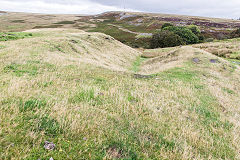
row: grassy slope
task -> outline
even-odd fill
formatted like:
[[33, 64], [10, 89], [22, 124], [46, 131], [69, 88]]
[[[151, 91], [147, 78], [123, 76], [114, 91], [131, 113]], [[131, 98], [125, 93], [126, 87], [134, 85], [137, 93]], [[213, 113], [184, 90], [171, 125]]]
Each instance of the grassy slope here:
[[[114, 22], [105, 21], [107, 22], [102, 22], [96, 23], [96, 28], [93, 28], [87, 31], [92, 32], [99, 32], [104, 33], [113, 37], [125, 44], [132, 47], [137, 48], [141, 47], [148, 48], [149, 48], [150, 44], [150, 38], [143, 38], [137, 39], [136, 37], [137, 35], [135, 34], [126, 32], [119, 29], [118, 27], [109, 25], [110, 24], [119, 24], [113, 21]], [[121, 25], [118, 26], [120, 26], [128, 29], [125, 24], [120, 22]], [[132, 28], [138, 28], [135, 26], [131, 26], [131, 32], [136, 30], [132, 30]], [[144, 33], [142, 28], [141, 32], [142, 31]], [[130, 26], [129, 24], [128, 26]], [[124, 27], [123, 26], [124, 24]]]
[[[192, 159], [239, 159], [240, 140], [239, 133], [239, 118], [240, 78], [239, 67], [230, 64], [221, 59], [221, 63], [213, 64], [209, 62], [209, 58], [216, 57], [202, 54], [196, 54], [203, 62], [199, 64], [194, 64], [189, 56], [180, 67], [175, 67], [158, 73], [147, 79], [135, 79], [131, 72], [121, 72], [113, 71], [109, 61], [109, 70], [98, 66], [103, 66], [95, 61], [88, 61], [94, 63], [87, 63], [79, 62], [82, 57], [85, 61], [88, 54], [80, 56], [55, 39], [65, 36], [71, 41], [73, 35], [67, 33], [73, 31], [57, 32], [43, 33], [37, 37], [13, 41], [1, 42], [0, 46], [6, 46], [0, 49], [0, 139], [0, 159], [48, 159], [52, 157], [56, 159]], [[133, 66], [128, 68], [138, 72], [141, 61], [138, 54], [134, 53], [131, 60], [125, 63]], [[56, 143], [56, 149], [52, 151], [46, 151], [43, 146], [45, 140]], [[97, 39], [88, 43], [91, 47], [101, 42]], [[114, 54], [116, 42], [111, 46]], [[131, 48], [125, 48], [127, 53], [132, 52]], [[87, 48], [87, 43], [84, 47], [76, 48], [80, 52], [82, 48]], [[86, 40], [80, 37], [74, 40]]]

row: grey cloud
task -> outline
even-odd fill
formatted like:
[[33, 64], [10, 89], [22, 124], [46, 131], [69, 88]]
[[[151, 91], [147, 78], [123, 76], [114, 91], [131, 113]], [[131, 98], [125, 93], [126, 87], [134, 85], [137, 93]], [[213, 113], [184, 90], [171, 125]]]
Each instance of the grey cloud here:
[[238, 0], [226, 0], [228, 1], [220, 0], [166, 0], [114, 0], [116, 1], [108, 0], [91, 0], [105, 5], [119, 6], [123, 6], [124, 3], [127, 8], [149, 12], [168, 13], [179, 14], [184, 14], [189, 15], [204, 16], [232, 18], [236, 18], [240, 17], [240, 1]]
[[159, 0], [0, 0], [0, 9], [3, 10], [19, 11], [53, 13], [85, 13], [94, 14], [106, 11], [119, 10], [124, 10], [124, 5], [128, 10], [137, 11], [152, 12], [163, 13], [182, 14], [189, 15], [204, 16], [230, 18], [236, 18], [240, 17], [240, 0], [226, 0], [228, 1], [220, 0]]

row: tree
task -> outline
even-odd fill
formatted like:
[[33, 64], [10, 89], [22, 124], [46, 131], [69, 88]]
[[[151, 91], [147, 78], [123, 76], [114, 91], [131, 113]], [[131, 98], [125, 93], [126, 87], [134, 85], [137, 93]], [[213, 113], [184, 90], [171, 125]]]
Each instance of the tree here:
[[176, 34], [182, 38], [185, 43], [186, 41], [186, 44], [195, 44], [199, 42], [199, 40], [198, 36], [194, 34], [191, 30], [186, 27], [174, 26], [168, 26], [170, 27], [166, 27], [162, 30], [167, 30]]
[[178, 35], [174, 33], [167, 30], [162, 30], [164, 31], [161, 31], [153, 35], [151, 42], [151, 48], [157, 48], [172, 47], [176, 46], [183, 45], [185, 44], [182, 38]]

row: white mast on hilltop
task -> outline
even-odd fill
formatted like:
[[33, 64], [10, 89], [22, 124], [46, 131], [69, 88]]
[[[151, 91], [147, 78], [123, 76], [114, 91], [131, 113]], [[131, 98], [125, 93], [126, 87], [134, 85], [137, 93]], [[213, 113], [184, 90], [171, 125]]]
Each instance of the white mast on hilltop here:
[[123, 0], [123, 3], [124, 13], [126, 10], [125, 0]]

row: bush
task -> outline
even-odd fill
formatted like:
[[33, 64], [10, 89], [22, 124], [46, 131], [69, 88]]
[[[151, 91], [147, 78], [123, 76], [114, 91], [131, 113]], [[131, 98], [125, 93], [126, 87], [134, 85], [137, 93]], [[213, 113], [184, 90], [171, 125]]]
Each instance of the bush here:
[[190, 25], [186, 27], [191, 30], [194, 34], [198, 36], [199, 34], [200, 36], [201, 32], [198, 26], [194, 25]]
[[199, 38], [199, 42], [204, 42], [205, 38], [202, 34], [201, 31], [198, 26], [194, 25], [190, 25], [186, 27], [189, 29]]
[[201, 43], [205, 41], [205, 39], [204, 35], [200, 34], [198, 37], [199, 39], [200, 44]]
[[240, 36], [240, 28], [237, 29], [231, 33], [231, 38], [239, 38]]
[[170, 27], [166, 27], [162, 30], [167, 30], [176, 34], [181, 37], [186, 44], [195, 44], [199, 42], [199, 40], [198, 36], [194, 34], [191, 30], [186, 27], [172, 26], [168, 26]]
[[154, 34], [151, 41], [151, 48], [157, 48], [172, 47], [176, 46], [183, 45], [185, 44], [182, 38], [178, 35], [174, 33], [167, 30], [163, 30], [158, 33]]
[[161, 28], [162, 29], [167, 28], [165, 27], [175, 26], [171, 23], [164, 23]]

